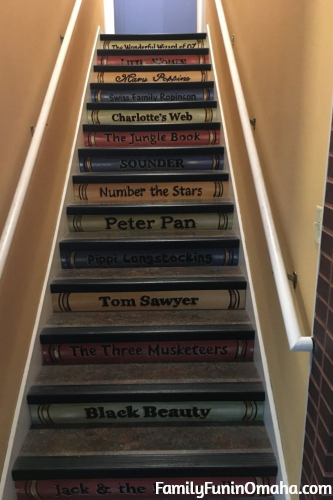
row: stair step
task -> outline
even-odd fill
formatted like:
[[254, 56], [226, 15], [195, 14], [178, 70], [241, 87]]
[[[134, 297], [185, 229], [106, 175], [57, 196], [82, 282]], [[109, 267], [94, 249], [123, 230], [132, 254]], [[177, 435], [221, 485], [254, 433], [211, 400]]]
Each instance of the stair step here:
[[220, 141], [220, 122], [212, 122], [210, 123], [188, 123], [166, 124], [152, 124], [128, 125], [124, 124], [120, 126], [116, 125], [103, 125], [89, 124], [83, 125], [85, 147], [123, 148], [140, 147], [173, 147], [204, 146], [219, 145]]
[[181, 82], [165, 83], [162, 87], [160, 83], [124, 83], [91, 83], [90, 85], [92, 102], [139, 102], [156, 101], [167, 102], [182, 101], [191, 102], [199, 100], [214, 100], [214, 81], [208, 81], [206, 82]]
[[252, 360], [254, 343], [254, 330], [251, 324], [222, 324], [218, 325], [197, 325], [193, 326], [173, 325], [122, 327], [107, 326], [91, 327], [47, 327], [42, 330], [40, 337], [44, 364], [94, 364], [133, 363], [137, 362], [152, 363], [181, 362], [201, 362], [248, 361]]
[[167, 311], [141, 312], [143, 311], [109, 312], [76, 312], [67, 313], [63, 312], [60, 316], [58, 313], [53, 313], [48, 320], [47, 327], [63, 328], [88, 327], [143, 327], [178, 326], [183, 326], [204, 325], [208, 326], [223, 325], [223, 327], [239, 325], [250, 325], [250, 320], [245, 310], [230, 310], [226, 311], [222, 310], [206, 310], [188, 311], [184, 310], [180, 311], [174, 310], [171, 316]]
[[246, 281], [236, 267], [214, 268], [167, 268], [117, 269], [97, 269], [71, 270], [61, 271], [51, 285], [53, 309], [55, 312], [104, 311], [123, 310], [151, 310], [162, 309], [172, 311], [176, 309], [243, 309], [245, 305], [246, 291]]
[[150, 267], [173, 267], [237, 265], [239, 253], [239, 239], [234, 235], [220, 235], [218, 231], [212, 231], [213, 235], [200, 236], [197, 232], [193, 236], [185, 234], [180, 236], [160, 234], [148, 237], [123, 237], [117, 233], [115, 238], [110, 239], [103, 233], [76, 233], [74, 238], [70, 236], [60, 242], [60, 255], [63, 269], [86, 268]]
[[224, 163], [224, 147], [218, 146], [212, 146], [208, 147], [147, 148], [145, 147], [139, 148], [79, 148], [79, 160], [80, 170], [88, 172], [125, 171], [160, 171], [205, 170], [219, 170], [223, 169]]
[[212, 80], [213, 74], [211, 64], [177, 65], [167, 65], [146, 65], [138, 66], [137, 69], [129, 66], [116, 66], [94, 65], [93, 82], [98, 83], [158, 83], [162, 85], [166, 83], [191, 82], [206, 82]]
[[89, 124], [115, 124], [119, 126], [131, 123], [199, 123], [203, 122], [210, 123], [217, 119], [217, 105], [216, 101], [195, 101], [190, 103], [177, 101], [171, 104], [166, 102], [112, 103], [95, 102], [86, 104], [87, 114], [87, 119]]
[[172, 200], [156, 201], [151, 201], [147, 204], [139, 203], [115, 203], [111, 205], [105, 203], [87, 204], [83, 202], [67, 206], [67, 211], [69, 230], [77, 232], [92, 231], [176, 231], [181, 230], [192, 231], [223, 230], [232, 228], [234, 206], [232, 202], [214, 198], [210, 200], [198, 200], [194, 202], [189, 200], [181, 200], [177, 202]]
[[148, 49], [132, 49], [129, 54], [128, 50], [121, 50], [97, 49], [97, 65], [127, 65], [133, 67], [140, 65], [153, 64], [171, 64], [175, 65], [198, 64], [206, 64], [210, 62], [209, 53], [209, 48], [198, 48], [196, 49], [173, 49], [165, 50], [161, 53], [161, 49], [146, 50]]
[[[216, 478], [231, 477], [242, 478], [255, 477], [274, 478], [277, 472], [276, 462], [264, 426], [220, 426], [213, 425], [196, 427], [194, 434], [193, 427], [155, 427], [108, 427], [65, 429], [36, 429], [30, 430], [19, 456], [14, 465], [13, 476], [14, 481], [69, 479], [86, 479], [133, 478], [142, 478], [143, 484], [152, 487], [153, 478], [198, 478], [203, 477]], [[54, 498], [56, 494], [55, 486], [51, 481], [45, 485], [53, 489]]]
[[[72, 384], [68, 384], [68, 372], [65, 367], [62, 374], [63, 378], [53, 379], [51, 385], [35, 385], [30, 389], [27, 397], [33, 425], [97, 424], [154, 423], [186, 422], [191, 423], [226, 422], [241, 422], [245, 423], [263, 420], [265, 394], [261, 382], [237, 381], [230, 382], [217, 378], [212, 382], [204, 377], [215, 364], [206, 363], [201, 373], [201, 379], [195, 382], [187, 380], [196, 369], [197, 364], [185, 363], [180, 366], [173, 364], [157, 365], [157, 369], [151, 370], [149, 380], [144, 383], [138, 379], [136, 365], [131, 364], [127, 370], [129, 380], [125, 383], [117, 383], [112, 377], [112, 371], [103, 384], [95, 384], [91, 379], [83, 382], [80, 377], [75, 379]], [[179, 378], [171, 383], [169, 377], [171, 368], [178, 372]], [[90, 372], [100, 373], [100, 366], [88, 368]], [[118, 365], [119, 372], [123, 372], [122, 365]]]
[[74, 200], [95, 203], [107, 202], [111, 204], [125, 201], [129, 204], [140, 202], [144, 203], [157, 200], [210, 200], [214, 198], [223, 199], [227, 198], [229, 174], [225, 172], [212, 171], [207, 173], [201, 172], [178, 172], [171, 174], [163, 172], [157, 173], [146, 172], [104, 173], [86, 173], [73, 175]]

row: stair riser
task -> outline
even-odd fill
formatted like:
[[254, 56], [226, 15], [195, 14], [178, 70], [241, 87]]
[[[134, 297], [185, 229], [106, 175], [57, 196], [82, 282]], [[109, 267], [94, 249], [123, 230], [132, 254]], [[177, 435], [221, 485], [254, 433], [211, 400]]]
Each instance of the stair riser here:
[[155, 40], [149, 39], [147, 36], [147, 39], [135, 40], [113, 40], [101, 41], [99, 49], [116, 50], [131, 50], [129, 49], [138, 50], [155, 50], [159, 49], [163, 50], [168, 49], [197, 49], [206, 48], [207, 44], [206, 39], [194, 39], [166, 40], [168, 39]]
[[224, 155], [211, 154], [194, 156], [187, 156], [177, 153], [173, 156], [163, 156], [152, 150], [152, 155], [139, 157], [124, 154], [123, 156], [117, 157], [112, 156], [112, 152], [108, 157], [107, 153], [103, 156], [98, 155], [94, 152], [86, 155], [80, 154], [79, 162], [81, 172], [108, 172], [119, 171], [119, 172], [166, 171], [172, 172], [179, 171], [222, 170], [224, 165]]
[[122, 251], [96, 251], [89, 248], [89, 241], [85, 249], [80, 251], [73, 250], [65, 251], [61, 251], [61, 261], [63, 269], [124, 268], [155, 267], [179, 267], [234, 266], [238, 265], [238, 260], [239, 250], [236, 248], [191, 248], [180, 250], [150, 251], [142, 251], [134, 250], [129, 248]]
[[97, 403], [29, 405], [33, 425], [94, 425], [98, 424], [109, 425], [118, 424], [159, 423], [171, 423], [180, 422], [188, 424], [210, 422], [240, 422], [245, 423], [263, 420], [264, 402], [260, 401], [225, 401], [221, 402], [209, 401], [202, 402], [196, 401], [181, 403], [177, 402], [109, 403]]
[[175, 146], [179, 147], [186, 146], [203, 146], [218, 145], [220, 142], [220, 130], [199, 130], [194, 131], [190, 130], [179, 131], [161, 132], [156, 131], [152, 133], [146, 132], [84, 132], [84, 145], [87, 147], [124, 147], [170, 147]]
[[193, 290], [158, 291], [132, 292], [117, 292], [111, 293], [104, 292], [78, 293], [72, 292], [56, 293], [52, 293], [53, 312], [105, 311], [103, 312], [120, 311], [143, 310], [147, 311], [166, 310], [172, 311], [179, 310], [195, 310], [244, 309], [246, 292], [245, 290], [230, 289], [228, 290], [196, 290], [195, 285]]
[[[212, 80], [214, 74], [209, 70], [198, 70], [190, 71], [183, 66], [178, 69], [170, 71], [164, 71], [164, 69], [156, 70], [156, 67], [152, 66], [150, 71], [138, 71], [134, 70], [130, 72], [123, 73], [122, 71], [97, 71], [93, 76], [93, 82], [98, 83], [124, 83], [128, 84], [137, 83], [156, 83], [163, 84], [167, 83], [192, 82], [206, 82]], [[161, 66], [161, 68], [165, 68], [165, 65]], [[124, 69], [128, 70], [128, 67], [124, 67]], [[104, 66], [109, 69], [113, 68]]]
[[182, 101], [189, 102], [193, 101], [214, 100], [214, 88], [205, 88], [179, 89], [169, 90], [164, 88], [160, 90], [150, 87], [146, 90], [141, 89], [129, 90], [115, 90], [99, 89], [101, 88], [91, 90], [91, 98], [92, 102], [110, 103], [117, 102], [165, 102]]
[[81, 343], [79, 337], [75, 343], [42, 345], [43, 363], [48, 365], [57, 364], [104, 364], [127, 363], [138, 363], [199, 362], [228, 362], [253, 361], [254, 340], [237, 340], [211, 341], [207, 340], [170, 342], [166, 341], [156, 342], [121, 342], [111, 343], [107, 340], [102, 343]]
[[195, 55], [179, 54], [175, 55], [171, 54], [162, 54], [153, 56], [149, 55], [128, 55], [124, 56], [114, 55], [102, 55], [97, 57], [97, 64], [102, 65], [118, 65], [131, 66], [164, 64], [163, 65], [169, 64], [173, 65], [178, 64], [178, 65], [195, 64], [206, 64], [210, 63], [209, 55]]
[[[17, 481], [15, 485], [19, 500], [29, 500], [33, 499], [44, 500], [53, 500], [61, 498], [84, 498], [91, 500], [101, 497], [118, 499], [123, 497], [135, 499], [139, 496], [144, 499], [163, 498], [173, 499], [178, 498], [195, 499], [205, 484], [209, 482], [216, 487], [223, 486], [244, 486], [249, 482], [259, 485], [275, 485], [276, 477], [264, 476], [200, 477], [199, 473], [194, 477], [178, 477], [172, 478], [162, 475], [158, 478], [122, 478], [113, 479], [101, 477], [94, 479], [87, 479], [83, 476], [72, 479], [45, 480]], [[227, 489], [217, 489], [215, 493], [220, 493], [219, 497], [208, 491], [204, 498], [225, 498], [228, 493]], [[183, 494], [172, 493], [171, 485], [180, 485], [185, 489]], [[166, 487], [165, 494], [160, 490], [156, 498], [157, 487], [156, 482], [164, 482], [160, 487]], [[239, 500], [238, 495], [233, 495], [234, 500]]]
[[220, 181], [206, 182], [190, 182], [174, 183], [170, 182], [148, 183], [143, 181], [139, 182], [115, 183], [89, 183], [89, 179], [86, 179], [86, 183], [74, 183], [74, 201], [88, 201], [94, 203], [106, 202], [111, 203], [116, 203], [124, 201], [128, 203], [144, 202], [148, 202], [156, 200], [183, 200], [200, 200], [202, 199], [209, 200], [217, 198], [224, 199], [228, 196], [228, 183]]
[[119, 214], [113, 216], [105, 215], [68, 215], [69, 230], [73, 232], [98, 231], [116, 231], [129, 232], [136, 231], [141, 233], [144, 231], [175, 231], [182, 230], [195, 231], [218, 230], [227, 230], [232, 228], [233, 214], [230, 212], [226, 213], [212, 213], [198, 214], [194, 213], [161, 215], [162, 214], [142, 214], [138, 215], [126, 214]]
[[132, 123], [137, 124], [146, 124], [152, 123], [156, 124], [163, 123], [198, 123], [202, 122], [207, 123], [214, 122], [217, 118], [217, 113], [216, 109], [207, 107], [207, 108], [190, 109], [190, 106], [187, 110], [183, 109], [158, 110], [154, 109], [146, 110], [125, 109], [121, 110], [104, 110], [102, 109], [88, 110], [87, 115], [88, 124], [115, 124], [120, 126], [126, 124]]

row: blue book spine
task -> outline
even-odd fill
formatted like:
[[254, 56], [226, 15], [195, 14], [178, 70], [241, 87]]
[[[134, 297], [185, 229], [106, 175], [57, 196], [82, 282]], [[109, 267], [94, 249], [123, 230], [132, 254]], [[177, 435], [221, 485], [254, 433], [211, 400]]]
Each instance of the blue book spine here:
[[148, 90], [140, 90], [136, 91], [132, 90], [91, 90], [91, 98], [92, 102], [100, 102], [104, 103], [117, 102], [162, 102], [183, 101], [214, 100], [214, 92], [212, 88], [202, 88], [204, 89], [178, 90], [179, 91], [171, 90], [160, 90], [156, 89]]
[[238, 265], [239, 248], [201, 248], [194, 250], [181, 250], [151, 251], [130, 251], [120, 250], [112, 252], [103, 250], [91, 251], [61, 251], [61, 258], [62, 266], [64, 269], [81, 268], [103, 268], [144, 267], [180, 267], [203, 266], [234, 266]]
[[172, 171], [195, 170], [222, 170], [224, 165], [224, 160], [223, 155], [211, 155], [173, 157], [159, 156], [160, 155], [143, 157], [135, 156], [118, 157], [86, 156], [79, 157], [80, 172], [104, 172], [119, 171], [128, 172], [151, 171]]

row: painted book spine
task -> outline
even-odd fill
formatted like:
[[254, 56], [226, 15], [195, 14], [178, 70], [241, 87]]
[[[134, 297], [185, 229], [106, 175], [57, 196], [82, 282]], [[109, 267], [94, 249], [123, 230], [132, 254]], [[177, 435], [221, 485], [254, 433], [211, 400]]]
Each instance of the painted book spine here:
[[183, 250], [148, 251], [132, 250], [108, 251], [102, 250], [92, 251], [88, 250], [78, 251], [62, 251], [61, 255], [62, 269], [68, 269], [97, 268], [162, 267], [221, 266], [234, 266], [238, 265], [239, 248], [228, 248], [198, 249], [187, 249]]
[[53, 312], [66, 312], [105, 311], [103, 312], [140, 310], [145, 311], [167, 310], [171, 311], [180, 310], [229, 310], [244, 309], [245, 304], [246, 290], [230, 289], [228, 290], [198, 290], [156, 291], [134, 292], [74, 292], [52, 293]]
[[211, 362], [252, 361], [254, 340], [200, 341], [177, 341], [143, 342], [89, 343], [51, 344], [42, 346], [43, 360], [45, 365], [60, 364], [105, 364], [130, 363], [196, 362]]
[[220, 130], [197, 130], [193, 131], [187, 130], [182, 131], [147, 132], [84, 132], [84, 145], [88, 147], [147, 147], [198, 146], [218, 145], [220, 141]]
[[168, 182], [154, 183], [105, 183], [101, 184], [91, 183], [86, 183], [74, 184], [74, 199], [77, 201], [88, 201], [93, 203], [97, 203], [106, 201], [109, 203], [122, 201], [133, 202], [141, 201], [146, 202], [157, 200], [179, 199], [192, 200], [199, 200], [203, 199], [208, 200], [217, 198], [222, 199], [226, 198], [228, 191], [228, 182], [216, 181], [210, 182], [184, 182], [180, 184], [176, 184]]
[[165, 123], [198, 123], [202, 122], [209, 123], [217, 119], [217, 110], [213, 108], [199, 108], [197, 109], [189, 109], [180, 111], [176, 109], [164, 110], [138, 110], [140, 111], [130, 110], [90, 110], [87, 111], [87, 119], [89, 124], [111, 124], [124, 125], [130, 123], [138, 124]]
[[164, 102], [181, 101], [214, 100], [214, 92], [212, 88], [205, 88], [207, 89], [175, 90], [167, 90], [161, 91], [153, 89], [151, 90], [139, 90], [135, 91], [127, 90], [116, 91], [112, 90], [91, 90], [91, 98], [92, 102], [103, 102], [107, 103], [118, 102]]
[[199, 230], [224, 230], [232, 228], [232, 213], [199, 213], [163, 215], [159, 214], [121, 215], [110, 216], [108, 215], [69, 215], [68, 219], [70, 231], [78, 232], [91, 231], [120, 231], [124, 233], [134, 231], [139, 232], [146, 231], [156, 231]]
[[214, 80], [212, 71], [203, 70], [191, 71], [187, 71], [183, 66], [181, 71], [154, 71], [144, 72], [136, 71], [123, 73], [115, 71], [113, 72], [98, 72], [94, 73], [93, 81], [96, 83], [161, 83], [159, 84], [178, 82], [205, 82]]
[[[198, 489], [203, 487], [205, 483], [211, 483], [214, 488], [215, 495], [209, 490], [204, 498], [228, 498], [241, 496], [248, 497], [258, 496], [254, 493], [250, 494], [235, 495], [234, 486], [245, 486], [247, 482], [255, 485], [270, 486], [276, 485], [276, 477], [254, 477], [245, 476], [241, 477], [183, 477], [171, 478], [167, 477], [155, 478], [127, 478], [107, 479], [103, 478], [95, 479], [57, 479], [17, 481], [15, 485], [18, 500], [55, 500], [61, 498], [84, 498], [88, 500], [94, 500], [98, 498], [115, 499], [129, 498], [133, 500], [139, 497], [144, 499], [161, 498], [179, 498], [194, 499], [198, 494]], [[181, 485], [184, 491], [180, 493], [174, 493], [170, 497], [172, 485]], [[167, 496], [157, 489], [157, 482], [162, 482], [169, 494]]]
[[156, 423], [165, 422], [169, 423], [178, 422], [194, 423], [199, 422], [242, 422], [244, 423], [263, 420], [264, 402], [260, 401], [222, 401], [218, 402], [212, 401], [178, 402], [155, 402], [133, 403], [129, 402], [123, 403], [105, 403], [101, 402], [94, 403], [51, 404], [29, 405], [32, 425], [77, 424], [95, 425], [97, 423], [107, 425], [111, 425], [115, 423]]
[[97, 64], [100, 65], [136, 66], [143, 65], [156, 65], [160, 64], [165, 65], [172, 64], [170, 65], [203, 64], [210, 64], [209, 55], [189, 55], [185, 54], [175, 55], [164, 55], [144, 56], [145, 55], [135, 56], [131, 55], [125, 56], [114, 56], [110, 55], [97, 57]]
[[130, 49], [139, 50], [146, 49], [150, 50], [163, 49], [187, 49], [206, 48], [207, 44], [206, 39], [191, 39], [187, 40], [160, 40], [156, 41], [146, 40], [133, 40], [119, 41], [111, 40], [101, 42], [100, 49], [115, 50], [126, 50]]
[[223, 155], [210, 154], [204, 155], [186, 156], [172, 157], [157, 155], [159, 154], [145, 157], [131, 156], [118, 157], [106, 156], [101, 157], [92, 155], [79, 158], [80, 167], [80, 171], [85, 172], [101, 172], [124, 171], [138, 172], [141, 171], [179, 171], [188, 170], [192, 171], [203, 170], [222, 170], [224, 166], [224, 159]]

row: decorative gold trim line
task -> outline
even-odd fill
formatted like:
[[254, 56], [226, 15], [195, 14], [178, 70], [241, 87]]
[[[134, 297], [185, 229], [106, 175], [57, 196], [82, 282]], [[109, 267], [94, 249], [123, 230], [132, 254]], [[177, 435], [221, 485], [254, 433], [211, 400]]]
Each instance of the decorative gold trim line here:
[[41, 496], [39, 494], [37, 488], [37, 480], [27, 480], [25, 484], [25, 492], [30, 499], [33, 500], [43, 500]]
[[85, 161], [85, 165], [87, 170], [90, 172], [92, 172], [91, 159], [91, 157], [87, 157]]
[[75, 259], [76, 251], [72, 251], [70, 254], [70, 264], [71, 268], [76, 269]]

